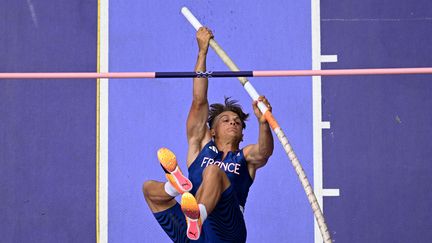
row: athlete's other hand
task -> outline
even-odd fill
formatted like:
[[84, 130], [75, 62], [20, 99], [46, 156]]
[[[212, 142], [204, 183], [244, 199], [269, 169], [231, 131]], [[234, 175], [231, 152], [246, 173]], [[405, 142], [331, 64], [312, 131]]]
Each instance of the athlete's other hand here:
[[259, 110], [258, 106], [258, 102], [263, 102], [267, 107], [270, 112], [272, 111], [272, 108], [269, 102], [265, 96], [259, 96], [258, 100], [254, 101], [252, 105], [253, 105], [253, 108], [255, 116], [257, 117], [260, 123], [265, 123], [267, 122], [261, 111]]

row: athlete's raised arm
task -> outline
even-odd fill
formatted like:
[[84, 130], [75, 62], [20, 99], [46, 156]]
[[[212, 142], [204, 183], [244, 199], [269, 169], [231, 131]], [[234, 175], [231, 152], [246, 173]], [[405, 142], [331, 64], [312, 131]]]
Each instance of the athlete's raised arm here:
[[[257, 101], [254, 101], [253, 105], [254, 111], [259, 123], [259, 132], [258, 143], [249, 145], [244, 148], [244, 153], [245, 157], [248, 162], [249, 173], [254, 177], [255, 171], [259, 168], [263, 166], [267, 163], [269, 157], [272, 155], [274, 147], [273, 138], [270, 127], [268, 123], [259, 109], [257, 105]], [[264, 102], [267, 106], [270, 112], [272, 109], [268, 101], [264, 96], [260, 96], [258, 100]]]
[[[193, 78], [193, 97], [192, 102], [187, 120], [187, 131], [188, 147], [187, 162], [188, 166], [192, 163], [206, 142], [210, 141], [211, 137], [207, 124], [208, 112], [209, 107], [207, 98], [208, 82], [208, 78]], [[206, 71], [206, 59], [210, 40], [213, 36], [212, 32], [208, 29], [202, 26], [197, 32], [196, 36], [199, 49], [197, 60], [195, 67], [195, 72], [202, 72]]]

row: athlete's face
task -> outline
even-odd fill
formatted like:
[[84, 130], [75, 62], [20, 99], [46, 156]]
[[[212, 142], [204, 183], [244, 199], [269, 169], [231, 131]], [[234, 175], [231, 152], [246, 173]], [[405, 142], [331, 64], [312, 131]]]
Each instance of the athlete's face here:
[[220, 138], [227, 139], [231, 138], [235, 139], [239, 142], [241, 141], [243, 136], [242, 131], [243, 129], [241, 120], [237, 114], [231, 111], [225, 111], [218, 115], [215, 119], [215, 121], [212, 129], [211, 130], [212, 134], [216, 139]]

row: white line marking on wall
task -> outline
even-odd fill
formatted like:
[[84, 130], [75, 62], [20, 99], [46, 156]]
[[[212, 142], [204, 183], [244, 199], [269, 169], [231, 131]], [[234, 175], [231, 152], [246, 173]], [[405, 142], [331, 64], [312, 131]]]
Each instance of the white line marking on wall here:
[[321, 128], [324, 129], [330, 129], [331, 126], [329, 121], [324, 121], [322, 122], [321, 123]]
[[[313, 117], [313, 154], [314, 158], [313, 167], [313, 175], [314, 189], [317, 200], [324, 214], [323, 201], [323, 196], [339, 196], [340, 193], [339, 189], [323, 189], [323, 172], [322, 129], [330, 129], [330, 121], [322, 121], [322, 96], [321, 77], [319, 76], [312, 77]], [[311, 0], [312, 42], [312, 70], [321, 70], [321, 63], [337, 62], [338, 58], [337, 55], [321, 55], [321, 28], [320, 24], [321, 19], [320, 12], [320, 0]], [[323, 241], [317, 222], [314, 220], [314, 243], [322, 243]]]
[[[318, 203], [323, 211], [323, 200], [322, 185], [323, 181], [322, 174], [322, 136], [321, 121], [322, 117], [321, 98], [321, 77], [319, 76], [312, 77], [313, 117], [313, 156], [314, 160], [313, 165], [313, 184], [314, 190]], [[321, 51], [320, 20], [320, 0], [311, 0], [312, 42], [312, 70], [321, 70]], [[319, 243], [323, 241], [317, 222], [314, 219], [314, 242]]]
[[[100, 122], [99, 126], [100, 130], [100, 146], [99, 183], [99, 223], [100, 228], [99, 243], [108, 243], [108, 120], [109, 106], [108, 108], [109, 100], [109, 83], [108, 79], [100, 79], [100, 98], [99, 102], [100, 106]], [[100, 8], [100, 31], [99, 35], [100, 41], [99, 51], [100, 55], [99, 59], [100, 67], [100, 72], [109, 72], [109, 27], [109, 0], [99, 0]]]
[[336, 55], [321, 55], [320, 58], [321, 56], [320, 60], [321, 58], [321, 63], [331, 63], [338, 62], [338, 56]]
[[340, 190], [338, 189], [323, 189], [323, 196], [330, 196], [328, 197], [332, 196], [332, 197], [336, 196], [340, 196]]

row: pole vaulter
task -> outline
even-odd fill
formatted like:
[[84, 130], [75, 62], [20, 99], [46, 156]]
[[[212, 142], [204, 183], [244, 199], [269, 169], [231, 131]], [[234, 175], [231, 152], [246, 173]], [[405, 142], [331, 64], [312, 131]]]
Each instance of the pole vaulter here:
[[[331, 237], [322, 212], [318, 203], [316, 197], [298, 158], [297, 157], [287, 138], [279, 125], [267, 107], [263, 102], [259, 102], [258, 106], [261, 111], [275, 133], [292, 163], [304, 189], [320, 229], [322, 237], [325, 243], [332, 243]], [[222, 48], [218, 45], [214, 39], [210, 39], [210, 45], [231, 71], [240, 71], [239, 69]], [[244, 77], [237, 77], [245, 89], [253, 100], [258, 100], [259, 94], [248, 80]], [[197, 31], [202, 25], [185, 6], [181, 10], [181, 12]]]

